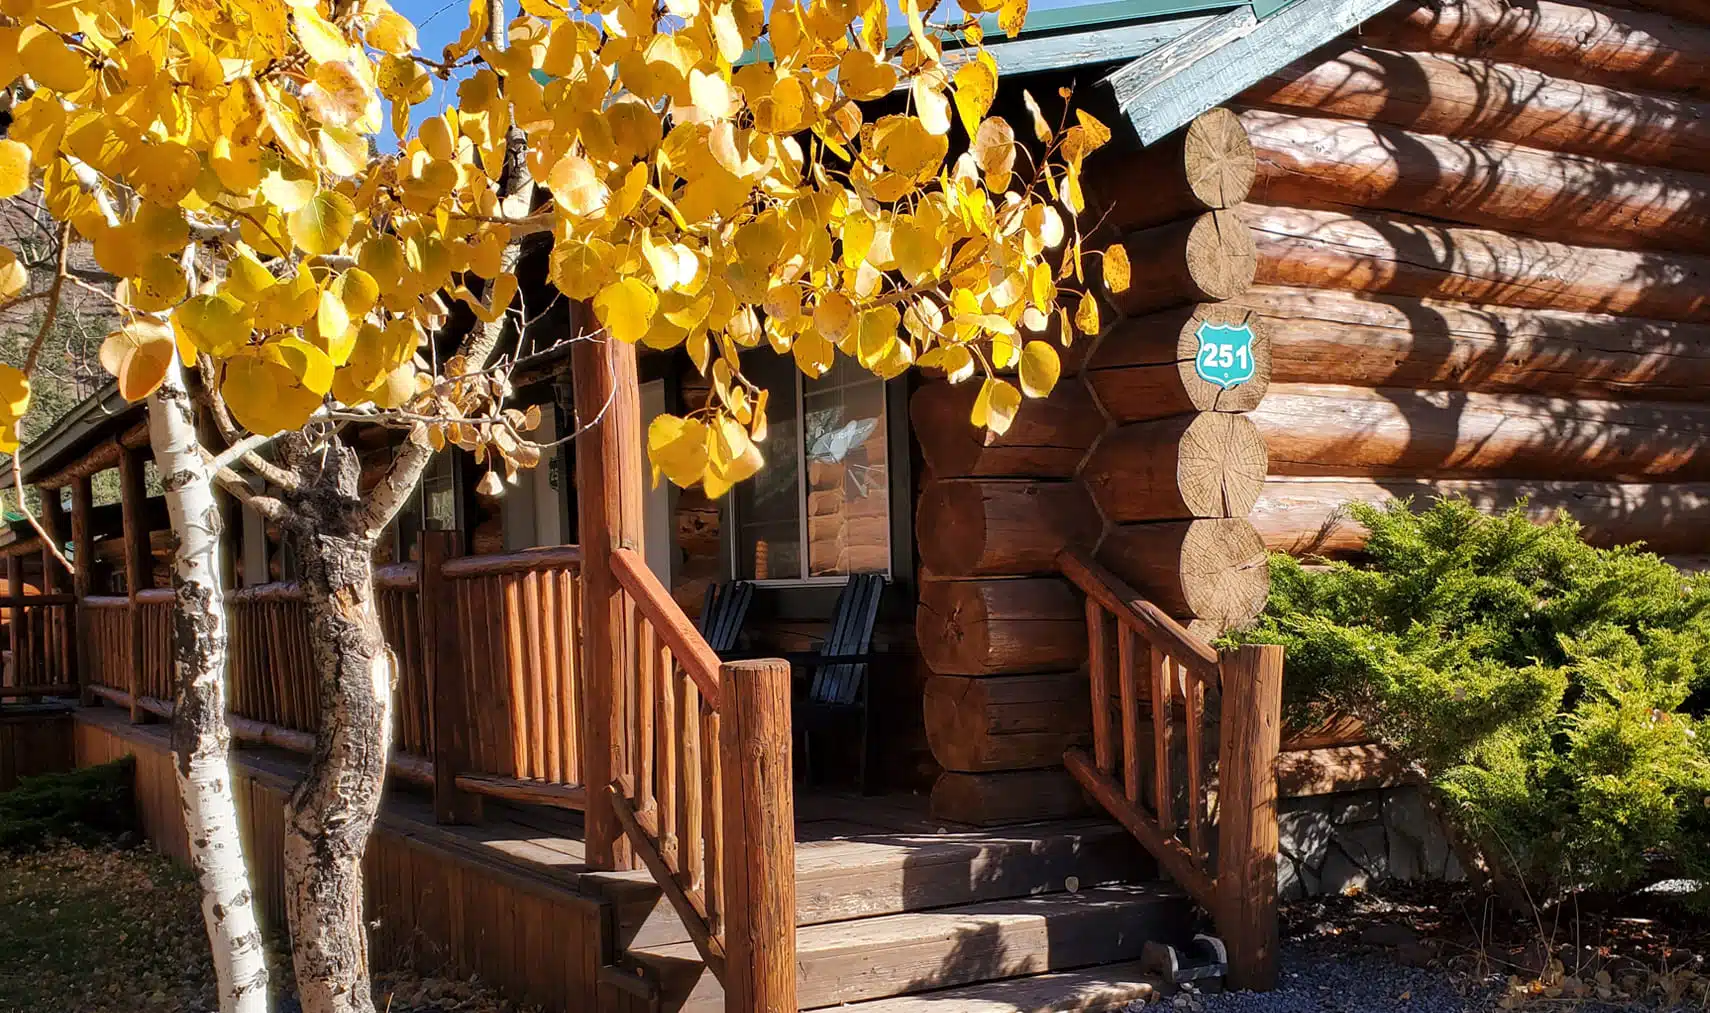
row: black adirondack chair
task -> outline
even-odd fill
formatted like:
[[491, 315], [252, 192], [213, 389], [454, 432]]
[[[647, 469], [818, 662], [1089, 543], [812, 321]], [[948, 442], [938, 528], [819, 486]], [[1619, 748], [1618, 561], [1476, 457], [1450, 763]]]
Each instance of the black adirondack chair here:
[[816, 653], [791, 656], [792, 663], [806, 687], [795, 699], [795, 725], [800, 730], [804, 777], [811, 783], [813, 779], [811, 735], [822, 726], [853, 718], [859, 722], [860, 751], [857, 772], [859, 789], [866, 794], [869, 733], [870, 664], [879, 657], [869, 652], [885, 580], [881, 574], [860, 574], [852, 576], [838, 597], [827, 636]]
[[722, 658], [732, 654], [735, 650], [753, 599], [755, 585], [748, 581], [732, 581], [709, 585], [702, 611], [697, 621], [697, 628], [714, 652]]

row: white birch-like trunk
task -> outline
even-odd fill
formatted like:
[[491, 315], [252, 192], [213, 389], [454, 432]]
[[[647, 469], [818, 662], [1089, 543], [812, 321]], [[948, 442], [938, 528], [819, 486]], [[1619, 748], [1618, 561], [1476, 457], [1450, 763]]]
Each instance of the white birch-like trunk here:
[[202, 890], [204, 920], [211, 945], [221, 1013], [268, 1013], [268, 972], [249, 873], [242, 846], [232, 778], [224, 680], [227, 667], [228, 630], [219, 563], [221, 521], [213, 486], [213, 476], [199, 442], [192, 405], [176, 355], [161, 387], [148, 398], [150, 441], [163, 486], [176, 547], [174, 555], [174, 647], [175, 707], [171, 736], [192, 864]]

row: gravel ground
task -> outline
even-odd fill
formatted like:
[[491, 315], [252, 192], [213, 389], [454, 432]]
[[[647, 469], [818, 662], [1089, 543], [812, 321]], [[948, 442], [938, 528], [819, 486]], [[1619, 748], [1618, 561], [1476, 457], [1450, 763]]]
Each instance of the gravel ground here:
[[1388, 1013], [1392, 1011], [1416, 1011], [1420, 1013], [1480, 1013], [1497, 1008], [1497, 991], [1490, 986], [1470, 988], [1445, 970], [1404, 966], [1381, 954], [1334, 955], [1301, 945], [1285, 946], [1278, 990], [1268, 993], [1236, 992], [1202, 996], [1185, 992], [1163, 1003], [1202, 1013]]

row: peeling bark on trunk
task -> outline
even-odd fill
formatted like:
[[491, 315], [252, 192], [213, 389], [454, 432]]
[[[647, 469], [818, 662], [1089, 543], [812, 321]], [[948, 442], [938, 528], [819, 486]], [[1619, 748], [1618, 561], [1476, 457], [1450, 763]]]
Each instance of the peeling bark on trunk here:
[[228, 636], [219, 562], [220, 515], [196, 431], [193, 409], [178, 361], [174, 359], [163, 384], [148, 400], [150, 438], [177, 544], [174, 556], [174, 670], [176, 690], [171, 739], [193, 866], [202, 890], [204, 919], [210, 940], [222, 1013], [267, 1013], [269, 976], [240, 834], [231, 771], [224, 685]]
[[373, 539], [367, 532], [357, 484], [359, 470], [356, 455], [335, 438], [310, 453], [288, 441], [285, 448], [303, 484], [288, 497], [285, 530], [301, 563], [318, 683], [318, 728], [309, 773], [287, 802], [284, 853], [287, 903], [297, 984], [304, 1013], [374, 1013], [363, 910], [362, 859], [378, 812], [390, 745], [390, 709], [396, 666], [384, 640], [376, 605], [372, 563]]

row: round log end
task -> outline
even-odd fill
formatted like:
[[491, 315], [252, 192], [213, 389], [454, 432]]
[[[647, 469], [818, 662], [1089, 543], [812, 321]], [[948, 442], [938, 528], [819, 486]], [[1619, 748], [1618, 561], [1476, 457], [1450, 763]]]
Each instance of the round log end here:
[[1256, 246], [1250, 229], [1236, 212], [1228, 210], [1216, 210], [1200, 216], [1194, 223], [1188, 236], [1185, 253], [1187, 270], [1193, 283], [1205, 297], [1220, 300], [1234, 298], [1250, 288], [1256, 276], [1257, 262]]
[[1268, 456], [1264, 439], [1255, 424], [1244, 415], [1208, 411], [1196, 417], [1183, 434], [1177, 460], [1177, 482], [1184, 503], [1195, 517], [1243, 517], [1251, 511], [1264, 486], [1268, 469]]
[[1247, 199], [1256, 178], [1256, 155], [1239, 117], [1228, 108], [1213, 108], [1198, 117], [1188, 126], [1184, 140], [1184, 164], [1188, 185], [1193, 195], [1207, 207], [1218, 209], [1233, 207]]
[[1253, 525], [1242, 517], [1194, 521], [1190, 524], [1183, 540], [1180, 553], [1181, 585], [1186, 604], [1194, 617], [1233, 623], [1245, 622], [1258, 615], [1264, 606], [1270, 587], [1265, 545]]
[[[1204, 303], [1195, 307], [1181, 327], [1177, 340], [1177, 367], [1183, 389], [1195, 408], [1201, 411], [1246, 412], [1257, 408], [1268, 390], [1272, 372], [1272, 335], [1268, 322], [1245, 307], [1221, 303]], [[1254, 370], [1252, 378], [1227, 388], [1203, 379], [1195, 368], [1201, 346], [1200, 331], [1203, 326], [1242, 326], [1250, 329]]]

